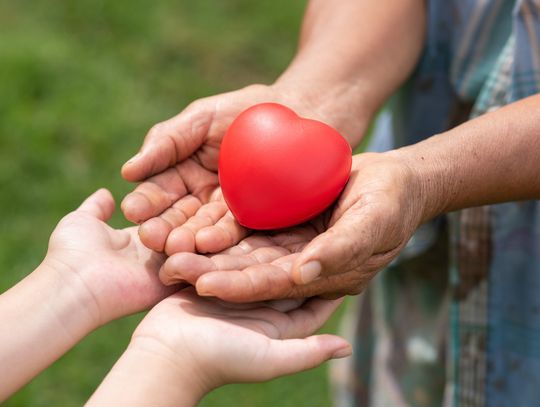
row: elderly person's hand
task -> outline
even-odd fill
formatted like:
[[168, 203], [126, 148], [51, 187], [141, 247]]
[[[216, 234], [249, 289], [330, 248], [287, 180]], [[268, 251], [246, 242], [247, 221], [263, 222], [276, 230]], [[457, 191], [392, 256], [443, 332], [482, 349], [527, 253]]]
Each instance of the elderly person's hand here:
[[[414, 0], [393, 2], [391, 7], [385, 2], [342, 1], [337, 8], [333, 1], [313, 0], [307, 5], [297, 52], [291, 63], [273, 85], [253, 85], [237, 91], [202, 99], [195, 102], [177, 116], [154, 127], [149, 133], [139, 154], [123, 166], [123, 177], [130, 181], [143, 181], [134, 192], [126, 197], [122, 205], [124, 213], [128, 219], [141, 224], [139, 231], [142, 242], [150, 248], [170, 254], [186, 251], [208, 253], [216, 253], [238, 243], [248, 232], [235, 221], [223, 201], [218, 183], [217, 170], [219, 147], [223, 136], [230, 123], [239, 113], [252, 105], [263, 102], [278, 102], [290, 107], [302, 116], [323, 121], [338, 130], [354, 148], [359, 144], [373, 116], [384, 102], [411, 73], [421, 52], [425, 31], [425, 4]], [[322, 231], [328, 223], [323, 222], [317, 231]], [[336, 222], [340, 216], [334, 216], [330, 222]], [[300, 279], [300, 273], [294, 272], [295, 279]]]
[[350, 181], [336, 205], [317, 219], [298, 227], [269, 234], [258, 233], [245, 239], [235, 246], [217, 255], [206, 256], [189, 253], [179, 253], [170, 257], [160, 271], [160, 278], [166, 285], [186, 281], [196, 286], [199, 294], [216, 296], [225, 300], [241, 302], [290, 297], [307, 297], [318, 295], [329, 297], [359, 293], [378, 270], [389, 263], [400, 252], [422, 220], [422, 211], [419, 186], [410, 167], [391, 153], [379, 154], [362, 154], [354, 157]]
[[195, 285], [199, 294], [215, 296], [232, 301], [249, 301], [285, 297], [332, 296], [359, 293], [377, 271], [394, 259], [421, 223], [441, 213], [491, 203], [540, 198], [540, 169], [538, 132], [540, 127], [537, 113], [540, 108], [540, 95], [535, 95], [470, 121], [443, 134], [434, 136], [420, 143], [382, 154], [362, 154], [354, 157], [351, 178], [336, 206], [321, 217], [303, 226], [277, 233], [250, 237], [224, 253], [208, 257], [183, 252], [168, 258], [160, 272], [160, 279], [167, 284], [185, 280]]
[[316, 91], [313, 86], [310, 92], [303, 92], [288, 85], [275, 84], [271, 86], [253, 85], [237, 91], [202, 99], [193, 103], [177, 116], [153, 127], [148, 134], [140, 152], [123, 166], [122, 174], [128, 181], [143, 181], [132, 193], [126, 196], [122, 204], [123, 212], [128, 219], [136, 223], [142, 223], [139, 230], [141, 241], [148, 247], [170, 255], [182, 251], [216, 252], [232, 246], [247, 235], [248, 231], [236, 222], [222, 197], [217, 175], [219, 148], [226, 130], [237, 115], [250, 106], [263, 102], [277, 102], [289, 106], [302, 116], [321, 120], [333, 125], [345, 134], [361, 134], [368, 120], [340, 120], [348, 116], [347, 108], [335, 107], [330, 109], [328, 104], [314, 103]]
[[[140, 225], [140, 238], [145, 245], [157, 251], [163, 251], [170, 255], [182, 251], [215, 253], [239, 242], [249, 232], [234, 221], [222, 198], [217, 176], [219, 147], [226, 130], [238, 114], [252, 105], [264, 102], [276, 102], [288, 106], [301, 116], [322, 121], [332, 126], [344, 136], [353, 148], [359, 144], [373, 116], [385, 100], [407, 77], [414, 67], [420, 54], [424, 32], [425, 4], [412, 0], [393, 3], [391, 8], [386, 2], [370, 2], [344, 1], [337, 7], [333, 2], [314, 0], [309, 2], [302, 27], [298, 50], [291, 63], [273, 85], [254, 85], [232, 92], [197, 100], [175, 117], [153, 127], [148, 134], [139, 153], [122, 168], [122, 176], [129, 181], [143, 182], [122, 203], [123, 212], [128, 219]], [[207, 229], [215, 224], [220, 227]]]
[[139, 231], [141, 240], [147, 247], [170, 254], [184, 251], [214, 253], [234, 245], [247, 235], [248, 231], [240, 226], [227, 209], [219, 188], [217, 174], [219, 147], [225, 131], [237, 115], [250, 106], [264, 102], [276, 102], [288, 106], [301, 116], [322, 121], [337, 129], [354, 148], [359, 144], [373, 116], [388, 97], [410, 74], [421, 52], [425, 25], [425, 4], [412, 0], [395, 3], [344, 1], [338, 7], [332, 2], [321, 0], [311, 0], [307, 6], [297, 52], [291, 63], [273, 85], [252, 85], [240, 90], [195, 101], [177, 116], [153, 127], [147, 136], [140, 152], [122, 168], [122, 176], [129, 181], [143, 181], [122, 203], [123, 212], [128, 219], [141, 225]]

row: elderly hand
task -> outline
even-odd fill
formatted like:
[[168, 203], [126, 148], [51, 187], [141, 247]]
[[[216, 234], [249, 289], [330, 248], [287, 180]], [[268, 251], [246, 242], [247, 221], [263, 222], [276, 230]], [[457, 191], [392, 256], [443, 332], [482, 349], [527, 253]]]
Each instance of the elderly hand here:
[[276, 102], [288, 106], [301, 116], [319, 120], [331, 125], [343, 134], [351, 144], [356, 144], [369, 122], [370, 114], [356, 112], [357, 120], [350, 120], [354, 104], [345, 91], [337, 92], [330, 86], [331, 91], [311, 85], [303, 90], [298, 81], [285, 80], [270, 86], [252, 85], [240, 90], [195, 101], [177, 116], [153, 127], [148, 134], [139, 153], [123, 166], [122, 175], [127, 181], [143, 181], [136, 189], [125, 197], [122, 208], [126, 218], [140, 224], [139, 233], [141, 240], [147, 247], [170, 255], [180, 252], [216, 253], [237, 243], [250, 232], [239, 225], [228, 209], [219, 187], [217, 174], [219, 150], [222, 139], [228, 127], [238, 114], [254, 104], [265, 102]]
[[[122, 208], [126, 218], [136, 223], [142, 223], [139, 232], [141, 240], [147, 247], [170, 254], [183, 251], [216, 252], [235, 244], [247, 234], [247, 230], [240, 226], [229, 211], [222, 197], [217, 175], [219, 148], [227, 128], [237, 115], [250, 106], [263, 102], [277, 102], [289, 106], [303, 116], [320, 118], [321, 114], [310, 107], [309, 102], [286, 89], [277, 86], [253, 85], [240, 90], [195, 101], [177, 116], [153, 127], [148, 134], [140, 152], [123, 166], [122, 175], [127, 181], [143, 181], [133, 192], [125, 197]], [[208, 231], [206, 227], [216, 225]]]
[[360, 293], [375, 273], [395, 258], [422, 221], [423, 211], [420, 187], [413, 171], [393, 153], [378, 154], [362, 154], [354, 157], [351, 177], [347, 186], [336, 205], [318, 218], [304, 225], [291, 229], [268, 234], [260, 233], [247, 238], [228, 250], [212, 256], [206, 256], [189, 253], [178, 253], [169, 258], [160, 271], [160, 278], [166, 285], [186, 281], [195, 285], [199, 294], [215, 296], [228, 301], [243, 302], [292, 297], [308, 297], [318, 295], [332, 297]]

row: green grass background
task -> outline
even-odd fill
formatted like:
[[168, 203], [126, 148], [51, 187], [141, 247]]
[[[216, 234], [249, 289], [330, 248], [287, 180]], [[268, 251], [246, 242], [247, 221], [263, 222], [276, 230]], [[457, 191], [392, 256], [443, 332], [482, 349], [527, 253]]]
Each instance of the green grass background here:
[[[250, 0], [161, 0], [157, 1], [51, 0], [0, 2], [0, 214], [0, 291], [6, 290], [36, 267], [44, 255], [49, 234], [58, 220], [98, 187], [105, 186], [120, 200], [132, 187], [119, 177], [119, 168], [137, 149], [150, 126], [177, 113], [192, 100], [257, 82], [268, 83], [278, 75], [293, 55], [305, 0], [254, 1]], [[142, 315], [137, 315], [113, 323], [95, 332], [6, 403], [7, 406], [68, 406], [83, 404], [128, 343], [130, 334]], [[327, 406], [331, 404], [326, 377], [326, 366], [305, 373], [259, 385], [232, 385], [216, 391], [204, 400], [202, 406]], [[117, 227], [128, 223], [117, 213], [111, 222]], [[326, 330], [335, 330], [336, 317]]]

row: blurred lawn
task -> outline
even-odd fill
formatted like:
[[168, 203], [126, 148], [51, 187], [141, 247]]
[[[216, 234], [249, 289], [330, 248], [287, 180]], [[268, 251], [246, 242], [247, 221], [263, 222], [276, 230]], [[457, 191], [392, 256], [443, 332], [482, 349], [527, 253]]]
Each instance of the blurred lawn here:
[[[118, 201], [132, 188], [119, 177], [120, 165], [134, 153], [150, 125], [174, 115], [193, 99], [257, 82], [267, 83], [275, 78], [293, 54], [304, 0], [277, 0], [260, 2], [249, 0], [161, 0], [152, 2], [87, 0], [19, 0], [0, 3], [0, 190], [0, 292], [13, 285], [37, 265], [45, 253], [48, 236], [60, 217], [77, 206], [85, 196], [101, 186], [110, 187]], [[131, 332], [142, 316], [137, 315], [109, 325], [94, 333], [8, 402], [7, 406], [79, 406], [91, 393], [127, 344]], [[261, 385], [230, 386], [215, 392], [203, 402], [203, 406], [299, 406], [330, 406], [325, 367]], [[112, 223], [116, 226], [127, 225], [117, 213]]]

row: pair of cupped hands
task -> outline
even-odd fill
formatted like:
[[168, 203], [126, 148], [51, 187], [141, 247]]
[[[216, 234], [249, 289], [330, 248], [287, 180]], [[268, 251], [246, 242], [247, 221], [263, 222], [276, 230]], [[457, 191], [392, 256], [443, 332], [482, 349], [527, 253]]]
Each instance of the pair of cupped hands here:
[[285, 230], [258, 232], [248, 230], [237, 223], [223, 200], [217, 174], [220, 143], [229, 125], [240, 112], [256, 103], [277, 102], [290, 107], [302, 116], [323, 121], [341, 130], [355, 127], [336, 121], [339, 114], [327, 115], [287, 90], [265, 85], [253, 85], [241, 90], [196, 101], [175, 117], [152, 127], [139, 153], [123, 166], [122, 175], [127, 181], [142, 182], [121, 202], [124, 216], [140, 226], [117, 230], [105, 224], [114, 212], [114, 201], [108, 190], [100, 190], [88, 198], [79, 209], [64, 218], [53, 233], [45, 261], [67, 276], [65, 281], [76, 281], [81, 299], [94, 326], [100, 326], [116, 318], [153, 307], [134, 333], [133, 340], [150, 337], [161, 344], [171, 359], [178, 355], [178, 364], [185, 363], [186, 347], [197, 365], [194, 369], [208, 372], [205, 382], [210, 389], [226, 382], [262, 380], [311, 367], [333, 357], [342, 357], [350, 353], [350, 345], [338, 336], [326, 335], [308, 337], [322, 325], [339, 304], [339, 297], [360, 292], [379, 269], [390, 262], [405, 244], [421, 220], [418, 209], [409, 197], [415, 193], [414, 179], [407, 165], [391, 154], [362, 154], [354, 157], [350, 179], [338, 202], [321, 215], [302, 225]]

